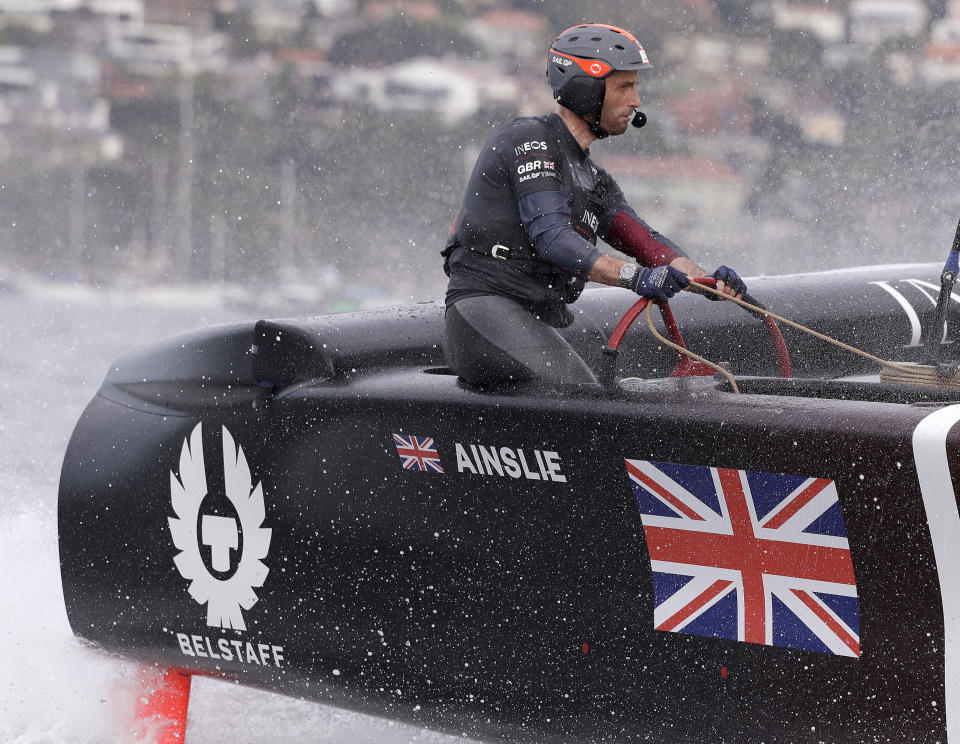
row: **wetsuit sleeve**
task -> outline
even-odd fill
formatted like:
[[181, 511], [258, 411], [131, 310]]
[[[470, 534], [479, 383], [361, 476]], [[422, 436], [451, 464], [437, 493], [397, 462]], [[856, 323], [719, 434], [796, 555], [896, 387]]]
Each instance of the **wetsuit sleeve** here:
[[508, 148], [504, 155], [519, 213], [521, 223], [529, 236], [536, 252], [544, 259], [564, 269], [577, 277], [585, 279], [602, 252], [578, 234], [572, 224], [568, 201], [570, 194], [562, 180], [562, 154], [556, 138], [540, 122], [517, 130], [506, 144]]
[[521, 222], [529, 235], [536, 251], [544, 259], [561, 267], [579, 278], [586, 279], [602, 251], [579, 235], [572, 226], [570, 211], [565, 191], [543, 190], [520, 197], [518, 204]]
[[627, 203], [619, 187], [611, 176], [601, 169], [601, 179], [603, 183], [603, 203], [604, 207], [601, 219], [599, 234], [612, 247], [636, 259], [643, 266], [657, 266], [667, 264], [679, 256], [687, 257], [686, 253], [675, 243], [654, 229], [640, 217], [636, 213]]
[[614, 248], [633, 257], [641, 264], [647, 266], [657, 266], [668, 264], [676, 258], [688, 255], [674, 243], [648, 225], [645, 221], [638, 217], [633, 210], [628, 207], [615, 215], [611, 221], [607, 234], [603, 237]]

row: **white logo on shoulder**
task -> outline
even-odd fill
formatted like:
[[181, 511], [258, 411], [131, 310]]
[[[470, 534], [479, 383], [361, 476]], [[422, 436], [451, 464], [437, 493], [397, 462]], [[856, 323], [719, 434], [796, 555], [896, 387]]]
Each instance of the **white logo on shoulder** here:
[[[200, 514], [201, 505], [208, 492], [204, 461], [201, 424], [197, 424], [182, 446], [179, 464], [179, 478], [171, 470], [170, 477], [172, 507], [177, 516], [168, 520], [173, 543], [181, 552], [173, 559], [180, 574], [190, 582], [189, 593], [200, 604], [207, 604], [207, 626], [246, 630], [242, 610], [248, 610], [259, 600], [253, 588], [262, 586], [269, 571], [263, 561], [269, 550], [273, 530], [263, 527], [265, 512], [262, 483], [253, 488], [250, 469], [243, 452], [226, 428], [222, 427], [224, 476], [224, 490], [239, 519], [205, 514]], [[228, 572], [234, 565], [237, 569], [230, 577], [222, 580], [213, 576], [202, 561], [200, 543], [211, 548], [211, 565], [216, 572]], [[242, 535], [242, 549], [238, 558], [233, 557], [239, 549]]]
[[544, 141], [527, 141], [515, 147], [515, 155], [520, 156], [535, 150], [547, 151], [547, 143]]

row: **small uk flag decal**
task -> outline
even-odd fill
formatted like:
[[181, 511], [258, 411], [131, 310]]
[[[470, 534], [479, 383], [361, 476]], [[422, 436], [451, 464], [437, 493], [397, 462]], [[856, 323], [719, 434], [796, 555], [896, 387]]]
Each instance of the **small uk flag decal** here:
[[404, 469], [418, 471], [436, 473], [444, 473], [435, 442], [432, 437], [419, 437], [411, 435], [403, 435], [394, 433], [393, 438]]

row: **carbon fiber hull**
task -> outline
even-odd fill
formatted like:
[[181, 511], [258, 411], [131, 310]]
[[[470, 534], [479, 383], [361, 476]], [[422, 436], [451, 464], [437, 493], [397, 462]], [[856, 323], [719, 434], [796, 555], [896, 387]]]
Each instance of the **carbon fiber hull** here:
[[[78, 424], [64, 459], [59, 502], [61, 567], [68, 615], [75, 634], [115, 654], [491, 741], [838, 742], [957, 740], [960, 705], [952, 653], [959, 641], [952, 561], [960, 538], [953, 474], [960, 465], [959, 409], [948, 394], [832, 379], [877, 370], [784, 331], [800, 382], [771, 381], [776, 362], [759, 324], [736, 308], [691, 297], [672, 303], [690, 346], [755, 377], [738, 396], [711, 378], [666, 378], [674, 359], [640, 328], [630, 331], [619, 362], [622, 381], [613, 389], [561, 389], [531, 384], [484, 392], [464, 386], [442, 366], [442, 308], [432, 304], [371, 313], [244, 324], [205, 331], [119, 361]], [[887, 358], [911, 358], [920, 347], [913, 326], [927, 318], [936, 266], [917, 266], [906, 282], [903, 268], [836, 272], [814, 283], [809, 277], [754, 279], [750, 290], [773, 309]], [[570, 340], [587, 356], [632, 300], [626, 292], [588, 292], [582, 301], [597, 330]], [[787, 530], [818, 498], [824, 511], [807, 525]], [[809, 481], [822, 489], [799, 505], [789, 500]], [[697, 501], [696, 482], [713, 479]], [[689, 582], [711, 582], [699, 595]]]

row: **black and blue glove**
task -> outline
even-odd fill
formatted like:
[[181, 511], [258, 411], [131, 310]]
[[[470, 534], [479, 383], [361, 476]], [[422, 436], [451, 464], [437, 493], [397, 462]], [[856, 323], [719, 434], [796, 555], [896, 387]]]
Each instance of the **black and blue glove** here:
[[[732, 289], [735, 295], [742, 295], [747, 293], [747, 286], [737, 273], [732, 269], [726, 266], [721, 265], [711, 276], [718, 281], [724, 282], [726, 286]], [[707, 293], [707, 298], [714, 301], [722, 300], [723, 298], [716, 295]]]
[[630, 282], [631, 289], [639, 295], [657, 302], [663, 302], [669, 299], [680, 290], [685, 288], [690, 284], [690, 280], [685, 273], [669, 265], [664, 265], [652, 268], [640, 268]]

